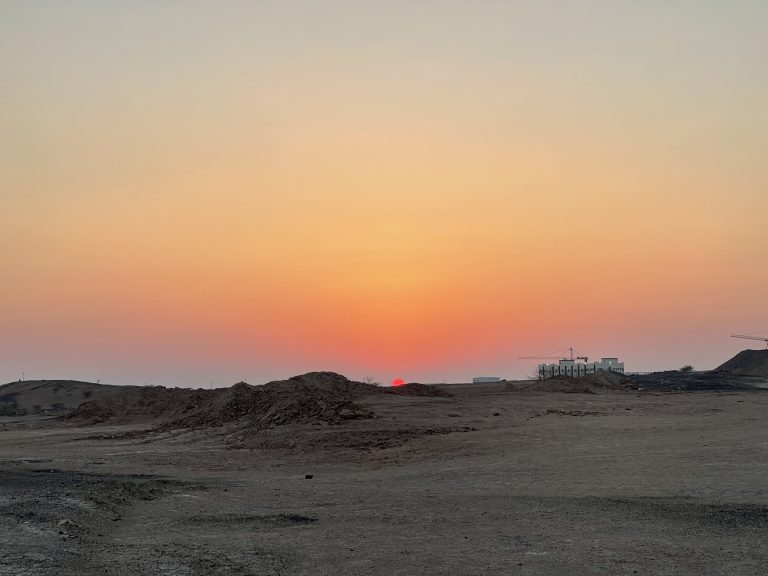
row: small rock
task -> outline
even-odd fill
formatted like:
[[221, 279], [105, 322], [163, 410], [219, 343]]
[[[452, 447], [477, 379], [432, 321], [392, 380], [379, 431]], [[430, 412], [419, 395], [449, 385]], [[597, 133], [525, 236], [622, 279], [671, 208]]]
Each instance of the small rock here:
[[305, 479], [311, 479], [315, 476], [312, 474], [306, 474], [305, 477]]
[[58, 531], [60, 535], [65, 535], [65, 536], [73, 534], [79, 531], [80, 527], [77, 523], [69, 519], [64, 519], [57, 522]]

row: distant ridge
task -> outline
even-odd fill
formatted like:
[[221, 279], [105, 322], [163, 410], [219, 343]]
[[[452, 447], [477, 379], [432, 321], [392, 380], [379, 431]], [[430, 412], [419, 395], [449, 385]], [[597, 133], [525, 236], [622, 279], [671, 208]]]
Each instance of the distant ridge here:
[[28, 380], [8, 383], [0, 386], [0, 415], [12, 415], [58, 413], [66, 412], [74, 409], [82, 403], [94, 399], [106, 399], [122, 394], [127, 390], [138, 388], [134, 386], [119, 386], [72, 380]]
[[768, 349], [764, 350], [750, 350], [748, 349], [741, 352], [714, 370], [720, 372], [726, 372], [737, 375], [764, 377], [768, 378]]

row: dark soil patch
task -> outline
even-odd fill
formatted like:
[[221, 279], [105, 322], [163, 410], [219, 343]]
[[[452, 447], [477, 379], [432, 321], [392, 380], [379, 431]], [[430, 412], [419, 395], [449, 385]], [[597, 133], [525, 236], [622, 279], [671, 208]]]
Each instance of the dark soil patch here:
[[452, 394], [436, 386], [417, 383], [409, 383], [399, 386], [391, 387], [386, 389], [392, 394], [396, 395], [405, 396], [436, 397], [452, 397]]
[[655, 372], [647, 375], [634, 375], [628, 376], [635, 387], [640, 390], [692, 392], [715, 391], [735, 391], [758, 390], [768, 382], [765, 378], [735, 375], [731, 373], [712, 371], [687, 373], [678, 371]]
[[121, 519], [125, 510], [135, 501], [155, 499], [183, 488], [196, 488], [189, 484], [151, 476], [77, 473], [58, 470], [31, 470], [18, 468], [0, 470], [0, 541], [4, 543], [0, 549], [0, 573], [15, 574], [71, 574], [74, 566], [85, 571], [89, 566], [88, 548], [98, 539], [98, 533], [113, 522]]
[[279, 513], [277, 514], [232, 514], [204, 515], [192, 516], [187, 519], [187, 523], [198, 524], [213, 525], [225, 527], [228, 525], [244, 525], [258, 527], [284, 527], [311, 524], [317, 522], [317, 518], [291, 513]]

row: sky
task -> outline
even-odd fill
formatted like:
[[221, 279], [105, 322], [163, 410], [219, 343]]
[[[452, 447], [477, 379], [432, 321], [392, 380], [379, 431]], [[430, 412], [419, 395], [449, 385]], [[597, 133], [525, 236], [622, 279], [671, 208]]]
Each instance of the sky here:
[[537, 362], [518, 358], [570, 347], [589, 357], [620, 356], [629, 371], [716, 366], [751, 343], [728, 335], [768, 329], [768, 163], [768, 3], [762, 0], [382, 1], [305, 0], [211, 1], [0, 0], [0, 379], [69, 378], [124, 384], [223, 386], [244, 379], [254, 384], [313, 370], [332, 370], [356, 379], [463, 382], [476, 375], [525, 378]]

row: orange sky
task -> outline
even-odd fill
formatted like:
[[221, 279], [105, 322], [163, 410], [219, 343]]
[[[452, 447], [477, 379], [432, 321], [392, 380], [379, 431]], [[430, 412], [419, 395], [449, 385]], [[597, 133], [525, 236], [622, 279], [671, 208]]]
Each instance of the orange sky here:
[[745, 346], [727, 334], [766, 329], [768, 177], [764, 156], [768, 147], [767, 6], [762, 2], [660, 3], [594, 2], [558, 9], [537, 3], [389, 2], [265, 3], [132, 3], [130, 8], [87, 2], [18, 2], [0, 7], [0, 125], [0, 246], [4, 281], [0, 282], [0, 379], [70, 377], [124, 383], [224, 385], [245, 377], [254, 382], [320, 368], [386, 380], [460, 380], [483, 374], [522, 378], [532, 365], [515, 357], [572, 346], [589, 356], [621, 355], [630, 370], [714, 366]]

